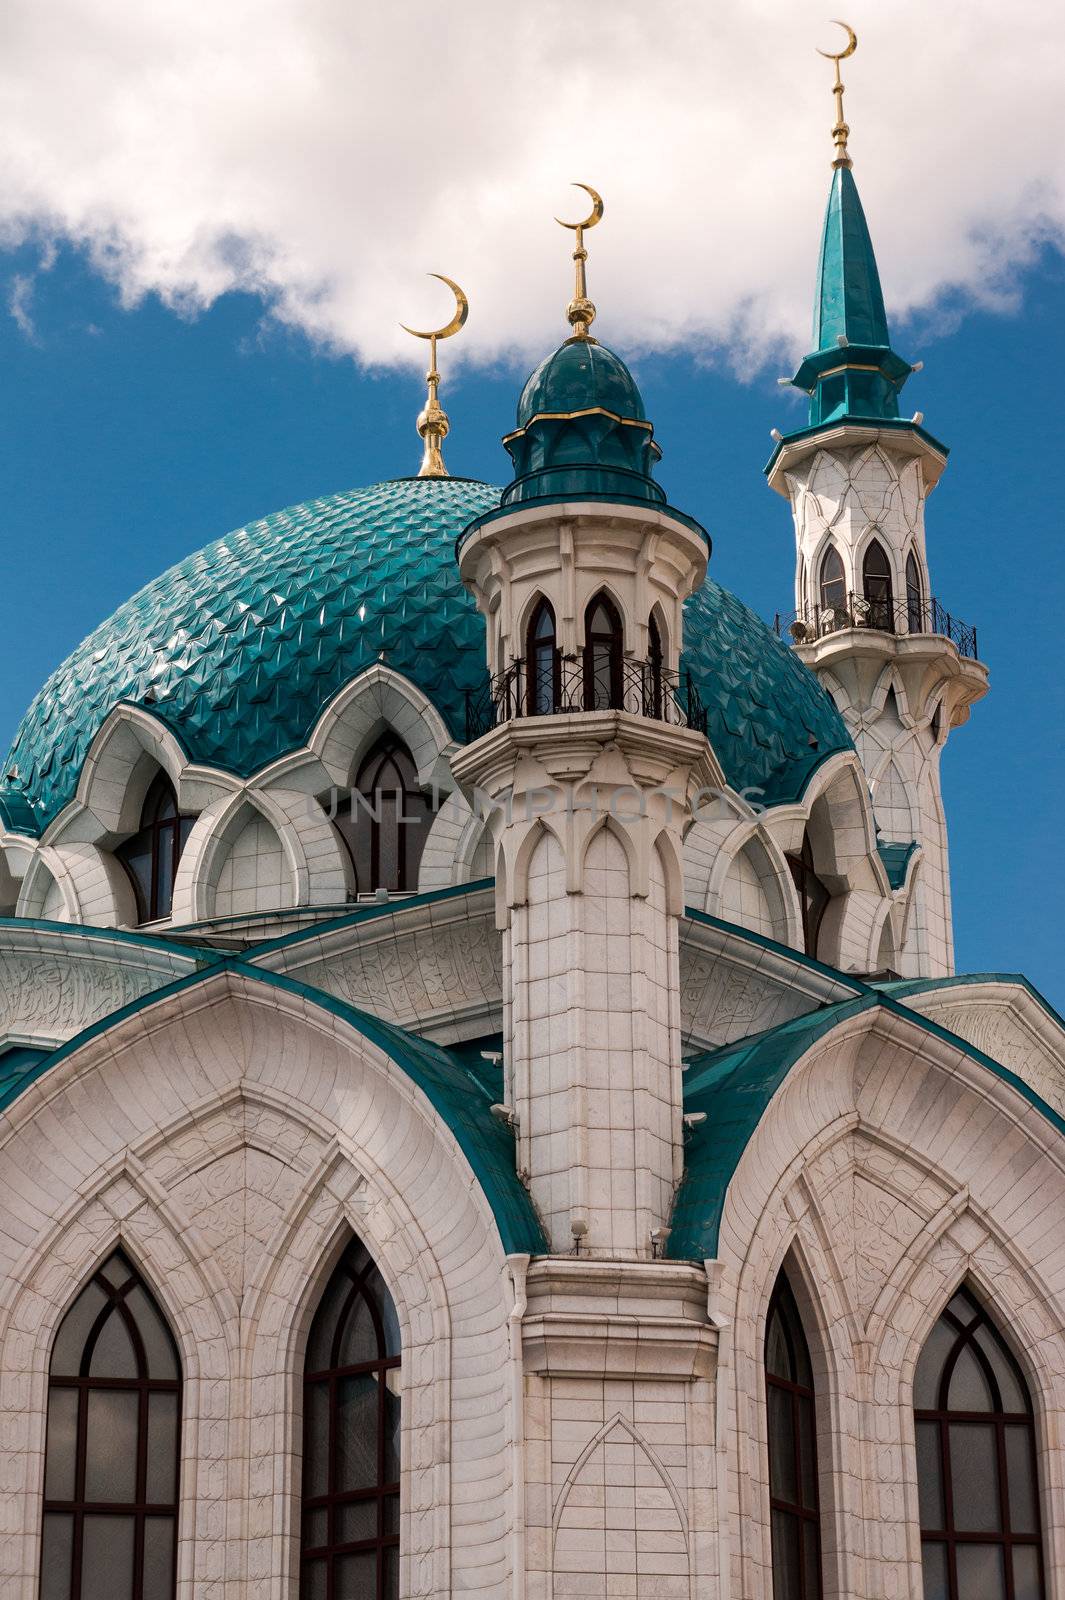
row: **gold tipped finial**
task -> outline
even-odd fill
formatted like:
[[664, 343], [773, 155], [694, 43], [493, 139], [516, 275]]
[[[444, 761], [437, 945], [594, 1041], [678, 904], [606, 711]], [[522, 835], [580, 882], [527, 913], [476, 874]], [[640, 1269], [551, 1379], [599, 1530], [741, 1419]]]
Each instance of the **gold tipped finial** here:
[[587, 295], [585, 264], [588, 254], [583, 241], [584, 231], [594, 226], [601, 220], [604, 210], [602, 198], [590, 185], [575, 182], [573, 186], [583, 189], [591, 198], [593, 205], [590, 215], [581, 222], [572, 223], [555, 218], [560, 225], [575, 232], [575, 248], [573, 254], [575, 265], [575, 294], [567, 309], [567, 317], [573, 329], [572, 337], [596, 343], [588, 331], [596, 315], [596, 308]]
[[857, 48], [858, 42], [855, 32], [847, 23], [836, 20], [835, 25], [842, 27], [848, 35], [848, 44], [842, 51], [835, 53], [818, 50], [818, 54], [835, 63], [835, 83], [833, 89], [836, 105], [836, 122], [832, 131], [835, 148], [834, 168], [850, 168], [853, 164], [848, 152], [847, 141], [850, 130], [844, 119], [843, 108], [844, 85], [841, 78], [840, 62], [853, 55]]
[[424, 442], [424, 453], [418, 477], [445, 477], [449, 474], [442, 457], [441, 446], [449, 431], [449, 419], [439, 403], [438, 394], [440, 374], [437, 369], [436, 352], [437, 340], [447, 338], [457, 333], [464, 325], [468, 317], [469, 305], [466, 295], [454, 281], [444, 275], [432, 273], [428, 274], [449, 286], [455, 297], [455, 313], [449, 322], [435, 331], [419, 331], [400, 323], [404, 330], [416, 337], [430, 341], [429, 369], [426, 374], [428, 389], [427, 401], [417, 420], [418, 432]]

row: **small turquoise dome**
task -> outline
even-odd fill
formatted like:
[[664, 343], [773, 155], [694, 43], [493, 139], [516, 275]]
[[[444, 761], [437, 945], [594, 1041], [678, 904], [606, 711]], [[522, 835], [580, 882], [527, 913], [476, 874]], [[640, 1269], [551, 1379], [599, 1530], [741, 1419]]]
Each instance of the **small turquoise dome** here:
[[526, 384], [519, 399], [516, 430], [503, 440], [514, 464], [515, 478], [502, 493], [502, 506], [533, 500], [604, 498], [665, 504], [665, 493], [652, 477], [654, 463], [660, 456], [639, 390], [623, 360], [593, 339], [575, 337], [568, 340], [538, 367]]
[[[18, 832], [41, 832], [74, 796], [85, 755], [110, 712], [123, 701], [143, 705], [170, 728], [191, 759], [247, 778], [267, 763], [303, 746], [328, 700], [359, 673], [380, 660], [416, 684], [440, 712], [456, 741], [464, 740], [466, 691], [482, 691], [485, 680], [485, 625], [459, 576], [454, 542], [467, 524], [499, 506], [499, 489], [466, 479], [400, 479], [309, 501], [240, 528], [176, 565], [119, 608], [53, 673], [31, 705], [16, 735], [0, 780], [0, 821]], [[812, 673], [736, 598], [709, 580], [687, 603], [685, 660], [708, 713], [709, 735], [731, 785], [764, 790], [765, 801], [796, 799], [815, 765], [831, 751], [853, 747], [835, 707]]]
[[646, 414], [641, 394], [628, 368], [621, 358], [599, 343], [589, 339], [571, 338], [543, 361], [526, 382], [518, 402], [517, 427], [523, 429], [535, 416], [552, 413], [568, 413], [595, 408], [604, 409], [629, 420], [646, 421]]

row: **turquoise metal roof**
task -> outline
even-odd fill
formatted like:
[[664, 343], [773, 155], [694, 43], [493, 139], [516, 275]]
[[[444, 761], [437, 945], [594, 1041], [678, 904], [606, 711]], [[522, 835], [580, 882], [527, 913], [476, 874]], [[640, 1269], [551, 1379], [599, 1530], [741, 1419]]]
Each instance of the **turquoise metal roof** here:
[[338, 1017], [378, 1047], [421, 1090], [455, 1136], [493, 1212], [505, 1253], [545, 1253], [548, 1242], [529, 1195], [515, 1173], [514, 1135], [491, 1114], [492, 1092], [488, 1074], [478, 1071], [462, 1050], [453, 1052], [382, 1021], [315, 988], [231, 957], [221, 956], [207, 968], [142, 997], [91, 1026], [51, 1053], [26, 1050], [0, 1055], [0, 1113], [28, 1087], [94, 1037], [102, 1035], [128, 1017], [229, 970], [253, 982], [288, 991]]
[[[471, 520], [499, 507], [498, 489], [465, 479], [404, 479], [308, 501], [231, 533], [166, 572], [117, 610], [53, 673], [28, 710], [2, 771], [18, 773], [17, 782], [0, 787], [0, 817], [15, 831], [40, 832], [73, 797], [88, 747], [113, 708], [124, 701], [144, 705], [170, 728], [191, 758], [245, 777], [304, 743], [329, 699], [356, 674], [381, 659], [424, 690], [458, 740], [464, 737], [465, 691], [482, 688], [485, 672], [484, 623], [459, 578], [454, 539]], [[824, 755], [853, 747], [841, 718], [820, 683], [746, 606], [711, 580], [686, 603], [686, 660], [708, 711], [710, 736], [731, 784], [763, 789], [767, 800], [795, 799]]]
[[517, 430], [503, 440], [513, 462], [515, 477], [502, 493], [502, 505], [548, 498], [572, 498], [588, 494], [607, 494], [634, 501], [665, 503], [665, 493], [653, 478], [653, 464], [660, 456], [640, 392], [626, 364], [614, 353], [593, 339], [572, 337], [537, 367], [527, 382], [518, 401]]
[[904, 883], [909, 863], [918, 848], [918, 841], [901, 842], [878, 839], [877, 844], [878, 853], [886, 869], [890, 886], [894, 890], [901, 888]]
[[892, 350], [879, 272], [865, 215], [851, 168], [840, 165], [833, 172], [820, 249], [814, 315], [814, 351], [804, 359], [791, 383], [810, 395], [810, 426], [845, 420], [899, 420], [899, 392], [913, 368]]
[[[764, 1033], [692, 1059], [686, 1067], [684, 1091], [684, 1112], [705, 1112], [706, 1120], [694, 1129], [686, 1142], [684, 1175], [675, 1200], [666, 1254], [673, 1259], [707, 1260], [716, 1257], [728, 1187], [749, 1142], [773, 1098], [794, 1065], [820, 1039], [851, 1018], [879, 1007], [948, 1043], [1017, 1091], [1060, 1136], [1065, 1136], [1065, 1119], [1013, 1072], [964, 1039], [900, 1003], [894, 996], [941, 985], [922, 982], [868, 986], [846, 974], [839, 975], [860, 991], [854, 997], [791, 1020]], [[943, 985], [976, 980], [947, 979]]]

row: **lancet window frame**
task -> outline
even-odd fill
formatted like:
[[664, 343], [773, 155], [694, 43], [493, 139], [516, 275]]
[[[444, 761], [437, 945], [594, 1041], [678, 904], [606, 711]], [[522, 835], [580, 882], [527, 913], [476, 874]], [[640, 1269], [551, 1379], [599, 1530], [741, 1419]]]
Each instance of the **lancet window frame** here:
[[39, 1598], [52, 1600], [172, 1600], [176, 1590], [183, 1376], [177, 1343], [151, 1291], [120, 1247], [101, 1263], [66, 1312], [53, 1341], [49, 1371]]
[[585, 711], [622, 709], [624, 696], [624, 631], [620, 610], [605, 590], [600, 590], [591, 599], [585, 609], [583, 670]]
[[838, 549], [834, 543], [829, 543], [821, 558], [818, 575], [818, 593], [821, 613], [844, 614], [847, 608], [847, 583], [844, 565]]
[[817, 1394], [809, 1345], [798, 1306], [785, 1270], [777, 1278], [767, 1312], [763, 1363], [766, 1393], [766, 1429], [774, 1600], [823, 1600], [822, 1530], [817, 1443]]
[[422, 855], [436, 814], [432, 797], [419, 785], [415, 761], [406, 743], [392, 729], [386, 729], [362, 756], [348, 797], [338, 803], [332, 818], [344, 844], [355, 880], [356, 892], [371, 893], [382, 889], [392, 893], [416, 892]]
[[526, 634], [526, 714], [532, 716], [553, 714], [558, 710], [561, 699], [561, 658], [559, 649], [555, 611], [549, 600], [541, 596], [530, 613]]
[[907, 625], [910, 634], [924, 632], [924, 588], [919, 564], [915, 552], [911, 549], [907, 554], [905, 565], [905, 573], [907, 608]]
[[878, 538], [872, 537], [865, 549], [862, 559], [862, 585], [863, 597], [867, 608], [866, 625], [877, 630], [895, 632], [893, 581], [891, 562], [887, 550]]
[[[301, 1502], [300, 1600], [342, 1600], [356, 1592], [362, 1600], [396, 1600], [398, 1584], [402, 1398], [402, 1342], [394, 1303], [373, 1259], [360, 1240], [352, 1238], [329, 1278], [312, 1320], [305, 1353], [303, 1377], [303, 1482]], [[351, 1483], [343, 1475], [361, 1467], [374, 1481]], [[371, 1425], [377, 1428], [369, 1450], [364, 1445]], [[350, 1575], [360, 1587], [340, 1586]]]
[[[926, 1600], [966, 1600], [977, 1582], [990, 1600], [1044, 1600], [1047, 1594], [1035, 1414], [1029, 1384], [990, 1313], [964, 1284], [944, 1307], [921, 1352], [914, 1377], [914, 1420], [922, 1557]], [[991, 1550], [999, 1553], [997, 1588], [986, 1558]], [[962, 1487], [967, 1495], [965, 1510], [958, 1505]]]
[[139, 827], [136, 833], [117, 847], [115, 853], [132, 885], [136, 901], [139, 925], [165, 919], [171, 915], [174, 889], [180, 860], [197, 816], [180, 811], [176, 792], [167, 772], [159, 770], [149, 785], [142, 807]]

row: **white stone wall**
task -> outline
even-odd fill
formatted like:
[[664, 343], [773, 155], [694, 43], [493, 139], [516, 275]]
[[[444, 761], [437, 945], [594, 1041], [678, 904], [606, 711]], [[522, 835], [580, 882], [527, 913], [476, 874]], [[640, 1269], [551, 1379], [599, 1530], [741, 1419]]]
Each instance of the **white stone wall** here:
[[265, 817], [253, 816], [234, 841], [220, 867], [214, 895], [214, 915], [220, 917], [289, 907], [295, 904], [291, 873], [286, 862], [280, 838]]
[[667, 914], [664, 876], [655, 852], [647, 898], [634, 898], [629, 863], [622, 843], [610, 827], [603, 827], [590, 839], [580, 894], [567, 894], [565, 853], [553, 833], [544, 832], [530, 859], [527, 905], [515, 910], [504, 959], [515, 967], [511, 1037], [522, 1164], [530, 1172], [533, 1192], [556, 1249], [565, 1249], [574, 1219], [587, 1224], [584, 1248], [620, 1256], [648, 1254], [651, 1229], [665, 1225], [671, 1204], [674, 1138], [673, 1072], [679, 1060], [676, 927]]

